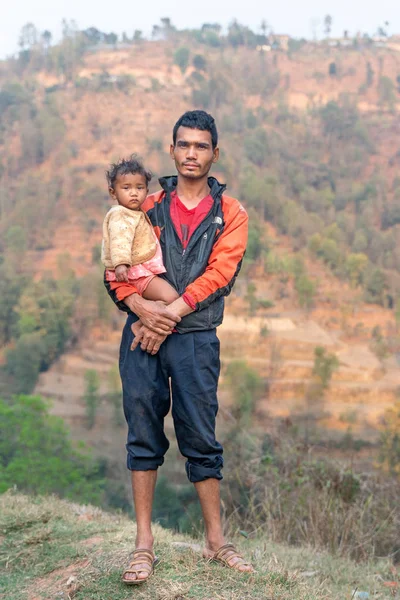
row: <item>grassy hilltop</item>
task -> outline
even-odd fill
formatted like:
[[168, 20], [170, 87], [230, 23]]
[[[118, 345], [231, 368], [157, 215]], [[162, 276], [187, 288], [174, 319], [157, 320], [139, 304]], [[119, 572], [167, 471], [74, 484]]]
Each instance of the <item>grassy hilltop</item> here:
[[386, 562], [358, 565], [353, 562], [305, 549], [295, 549], [271, 543], [263, 539], [255, 539], [238, 541], [240, 548], [255, 563], [257, 574], [243, 576], [201, 559], [201, 547], [190, 538], [174, 534], [156, 525], [156, 552], [161, 560], [150, 582], [138, 588], [128, 588], [120, 582], [121, 569], [128, 559], [135, 533], [133, 524], [124, 517], [111, 515], [90, 506], [80, 506], [54, 498], [34, 498], [11, 492], [0, 496], [0, 559], [0, 598], [7, 600], [52, 600], [59, 598], [81, 600], [121, 600], [133, 597], [144, 600], [238, 600], [244, 598], [259, 600], [345, 600], [355, 598], [354, 590], [369, 592], [371, 598], [387, 599], [396, 597], [400, 578], [400, 573]]

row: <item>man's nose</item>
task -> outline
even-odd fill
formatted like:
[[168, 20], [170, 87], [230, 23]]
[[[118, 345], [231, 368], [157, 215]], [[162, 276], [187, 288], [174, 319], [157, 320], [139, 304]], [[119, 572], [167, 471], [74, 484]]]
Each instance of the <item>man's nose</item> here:
[[187, 151], [187, 158], [196, 158], [197, 156], [197, 152], [195, 146], [188, 146]]

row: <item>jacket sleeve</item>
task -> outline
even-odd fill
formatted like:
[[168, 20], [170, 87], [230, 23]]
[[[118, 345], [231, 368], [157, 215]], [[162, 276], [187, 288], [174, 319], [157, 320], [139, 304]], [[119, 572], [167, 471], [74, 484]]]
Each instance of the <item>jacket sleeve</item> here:
[[103, 281], [106, 288], [107, 292], [112, 300], [121, 311], [131, 313], [130, 309], [128, 307], [124, 302], [125, 298], [133, 294], [138, 292], [134, 285], [129, 283], [123, 282], [111, 282], [107, 281], [106, 277], [104, 272], [104, 277]]
[[111, 260], [114, 270], [118, 265], [125, 264], [131, 267], [132, 261], [132, 245], [139, 218], [132, 210], [132, 215], [127, 215], [119, 211], [115, 211], [110, 216], [108, 224], [110, 247], [110, 252]]
[[185, 293], [193, 300], [197, 310], [201, 310], [209, 306], [213, 301], [222, 296], [227, 296], [230, 292], [240, 270], [247, 243], [248, 229], [248, 216], [245, 210], [237, 200], [228, 205], [227, 201], [223, 206], [225, 225], [223, 232], [214, 245], [204, 273], [186, 288]]

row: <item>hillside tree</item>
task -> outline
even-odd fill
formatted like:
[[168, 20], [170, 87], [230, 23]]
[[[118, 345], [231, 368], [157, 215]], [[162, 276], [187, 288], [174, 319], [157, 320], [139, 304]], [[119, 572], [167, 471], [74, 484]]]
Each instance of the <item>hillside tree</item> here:
[[84, 377], [85, 379], [85, 391], [83, 399], [86, 407], [87, 427], [88, 429], [92, 429], [95, 423], [97, 411], [100, 403], [101, 399], [99, 395], [99, 377], [97, 371], [93, 369], [88, 369], [85, 373]]
[[39, 37], [39, 33], [36, 27], [33, 23], [29, 22], [24, 25], [21, 30], [19, 41], [19, 45], [22, 50], [29, 50], [37, 44]]
[[393, 476], [400, 477], [400, 400], [397, 400], [394, 406], [386, 411], [384, 416], [383, 425], [380, 438], [380, 444], [379, 461], [385, 470]]
[[314, 359], [313, 374], [321, 385], [322, 390], [326, 390], [329, 386], [333, 374], [339, 367], [339, 361], [334, 353], [328, 353], [325, 348], [321, 346], [317, 346], [314, 350]]
[[180, 46], [174, 53], [174, 62], [180, 69], [182, 73], [183, 74], [184, 74], [189, 64], [190, 52], [189, 48], [185, 46]]
[[63, 420], [50, 415], [48, 404], [38, 396], [15, 396], [10, 403], [0, 398], [0, 494], [15, 486], [29, 494], [56, 494], [77, 502], [99, 504], [102, 499], [104, 486], [99, 463], [95, 462], [83, 447], [78, 451], [73, 445]]
[[205, 57], [201, 54], [196, 54], [193, 58], [193, 66], [199, 71], [206, 71], [207, 69], [207, 62]]
[[332, 29], [332, 26], [333, 20], [331, 15], [327, 14], [324, 19], [324, 31], [326, 36], [329, 37]]
[[394, 110], [396, 101], [396, 89], [395, 85], [391, 79], [387, 76], [382, 76], [379, 80], [378, 87], [379, 101], [381, 105], [392, 111]]
[[43, 44], [46, 55], [51, 45], [52, 37], [52, 33], [48, 30], [44, 30], [46, 31], [42, 32], [41, 37]]
[[300, 306], [308, 310], [312, 308], [314, 300], [316, 289], [315, 284], [304, 272], [295, 278], [295, 288], [297, 293]]

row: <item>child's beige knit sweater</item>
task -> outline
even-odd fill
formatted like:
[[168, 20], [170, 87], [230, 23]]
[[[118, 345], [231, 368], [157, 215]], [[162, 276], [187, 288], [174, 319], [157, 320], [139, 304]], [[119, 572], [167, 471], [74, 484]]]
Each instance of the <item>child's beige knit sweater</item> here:
[[130, 266], [134, 266], [142, 263], [150, 259], [155, 255], [156, 249], [156, 244], [155, 235], [150, 221], [146, 214], [142, 211], [134, 211], [119, 205], [112, 207], [107, 214], [103, 223], [103, 237], [101, 259], [105, 267], [109, 269], [114, 269], [119, 265], [124, 264]]

